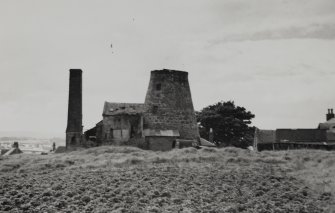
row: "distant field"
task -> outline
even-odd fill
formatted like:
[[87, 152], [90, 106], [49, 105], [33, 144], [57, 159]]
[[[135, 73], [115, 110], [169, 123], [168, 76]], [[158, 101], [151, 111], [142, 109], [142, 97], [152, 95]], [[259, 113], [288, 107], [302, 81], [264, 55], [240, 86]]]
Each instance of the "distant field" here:
[[62, 140], [57, 138], [53, 139], [45, 139], [25, 138], [12, 138], [4, 137], [0, 138], [0, 150], [3, 149], [9, 149], [11, 148], [14, 141], [18, 141], [20, 149], [25, 153], [35, 152], [36, 153], [44, 152], [48, 152], [52, 149], [52, 145], [54, 141], [55, 142], [57, 147], [58, 146], [64, 146], [65, 142]]
[[301, 212], [330, 212], [335, 211], [335, 152], [312, 150], [282, 151], [274, 152], [252, 152], [236, 148], [216, 149], [207, 148], [199, 150], [191, 148], [161, 152], [146, 151], [130, 147], [109, 147], [94, 148], [68, 153], [43, 156], [25, 154], [13, 156], [0, 157], [0, 211], [43, 212], [170, 212]]

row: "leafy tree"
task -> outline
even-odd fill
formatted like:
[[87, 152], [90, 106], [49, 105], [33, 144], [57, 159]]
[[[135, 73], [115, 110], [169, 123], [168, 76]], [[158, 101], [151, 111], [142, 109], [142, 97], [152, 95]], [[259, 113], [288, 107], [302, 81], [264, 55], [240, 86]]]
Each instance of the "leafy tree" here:
[[251, 123], [251, 119], [256, 116], [249, 111], [247, 111], [244, 107], [236, 106], [233, 101], [224, 102], [222, 101], [204, 108], [199, 112], [196, 112], [197, 120], [201, 125], [199, 130], [200, 132], [200, 136], [206, 139], [210, 138], [209, 137], [209, 131], [212, 127], [214, 134], [214, 140], [217, 145], [224, 146], [232, 145], [240, 147], [246, 147], [251, 144], [253, 136], [254, 127], [249, 126]]

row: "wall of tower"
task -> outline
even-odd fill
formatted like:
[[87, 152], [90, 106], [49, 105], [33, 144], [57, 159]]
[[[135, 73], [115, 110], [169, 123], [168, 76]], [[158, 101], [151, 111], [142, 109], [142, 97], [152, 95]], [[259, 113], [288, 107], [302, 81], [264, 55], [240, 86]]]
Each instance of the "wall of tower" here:
[[146, 112], [144, 115], [144, 129], [176, 130], [178, 130], [180, 134], [180, 138], [187, 139], [197, 139], [199, 135], [190, 89], [187, 72], [171, 70], [162, 70], [151, 71], [151, 74], [149, 86], [145, 100]]
[[66, 146], [80, 146], [81, 144], [82, 128], [82, 70], [78, 69], [70, 69], [69, 88], [68, 112], [68, 116], [66, 132]]

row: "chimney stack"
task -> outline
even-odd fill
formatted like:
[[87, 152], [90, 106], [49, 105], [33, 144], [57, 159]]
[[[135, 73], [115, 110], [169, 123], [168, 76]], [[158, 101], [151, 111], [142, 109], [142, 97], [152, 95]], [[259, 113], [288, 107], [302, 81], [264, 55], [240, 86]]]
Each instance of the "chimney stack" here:
[[69, 87], [69, 91], [68, 114], [68, 118], [66, 132], [66, 148], [80, 146], [81, 144], [82, 130], [83, 132], [82, 121], [82, 70], [80, 69], [70, 69]]
[[326, 117], [327, 121], [335, 117], [333, 111], [333, 109], [328, 109], [328, 114], [327, 112]]

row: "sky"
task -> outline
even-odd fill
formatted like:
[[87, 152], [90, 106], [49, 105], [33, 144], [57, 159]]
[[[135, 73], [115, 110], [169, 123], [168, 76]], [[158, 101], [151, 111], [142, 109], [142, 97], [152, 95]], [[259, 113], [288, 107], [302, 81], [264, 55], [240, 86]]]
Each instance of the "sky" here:
[[84, 129], [89, 129], [102, 119], [103, 101], [143, 103], [150, 78], [150, 71], [164, 68], [188, 71], [194, 109], [200, 110], [204, 107], [218, 102], [231, 100], [255, 114], [252, 124], [262, 129], [291, 128], [316, 128], [319, 122], [323, 122], [328, 108], [335, 108], [334, 82], [335, 74], [335, 0], [329, 0], [171, 0], [124, 0], [120, 1], [106, 0], [0, 0], [0, 133], [9, 134], [26, 134], [34, 132], [41, 135], [65, 137], [67, 113], [69, 69], [78, 68], [83, 70], [83, 121]]

